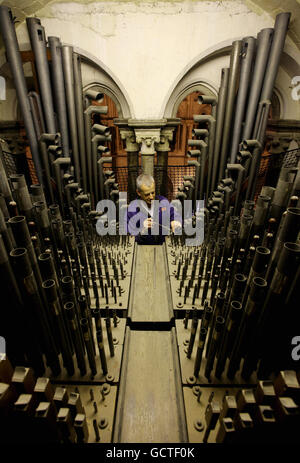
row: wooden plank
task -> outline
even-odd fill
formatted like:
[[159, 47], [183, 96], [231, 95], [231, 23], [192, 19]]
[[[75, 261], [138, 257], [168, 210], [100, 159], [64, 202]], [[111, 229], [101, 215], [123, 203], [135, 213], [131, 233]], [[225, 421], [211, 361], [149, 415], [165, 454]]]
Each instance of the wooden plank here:
[[124, 355], [122, 365], [121, 377], [115, 424], [113, 442], [118, 443], [168, 443], [187, 442], [187, 430], [180, 377], [176, 340], [176, 336], [174, 328], [170, 331], [133, 331], [127, 326], [125, 337], [126, 337]]
[[132, 282], [129, 299], [129, 315], [131, 322], [169, 322], [173, 316], [172, 307], [172, 300], [166, 258], [165, 244], [163, 245], [151, 245], [147, 246], [141, 245], [136, 245], [136, 253], [134, 261], [133, 277]]

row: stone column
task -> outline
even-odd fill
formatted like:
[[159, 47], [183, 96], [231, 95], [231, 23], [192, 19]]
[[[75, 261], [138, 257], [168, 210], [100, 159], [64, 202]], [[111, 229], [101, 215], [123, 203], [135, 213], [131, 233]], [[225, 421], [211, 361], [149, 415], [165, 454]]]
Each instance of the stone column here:
[[161, 128], [160, 142], [156, 144], [157, 158], [156, 188], [158, 194], [165, 196], [167, 196], [168, 192], [167, 186], [168, 180], [168, 154], [170, 150], [169, 142], [173, 139], [173, 134], [174, 128]]
[[154, 176], [154, 163], [155, 147], [155, 143], [160, 143], [160, 128], [135, 128], [136, 142], [140, 144], [141, 148], [140, 147], [141, 157], [141, 162], [142, 172], [150, 175]]
[[139, 150], [139, 146], [136, 142], [135, 134], [133, 129], [128, 129], [120, 128], [121, 139], [126, 141], [127, 160], [128, 170], [128, 198], [129, 202], [136, 198], [136, 179], [138, 175], [139, 171], [138, 158]]

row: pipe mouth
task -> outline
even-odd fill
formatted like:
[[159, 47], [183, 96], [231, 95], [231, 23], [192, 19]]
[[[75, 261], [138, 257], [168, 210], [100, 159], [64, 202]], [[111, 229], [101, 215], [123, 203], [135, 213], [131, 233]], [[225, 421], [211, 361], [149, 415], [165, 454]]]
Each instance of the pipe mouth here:
[[209, 313], [209, 314], [213, 312], [213, 308], [212, 307], [208, 305], [205, 310], [205, 314], [208, 313]]
[[236, 310], [240, 310], [242, 307], [241, 303], [238, 301], [232, 301], [231, 303], [231, 307]]
[[42, 284], [42, 287], [46, 289], [50, 288], [55, 287], [55, 281], [51, 279], [47, 279], [49, 280], [45, 280]]
[[260, 277], [254, 277], [252, 281], [255, 285], [255, 286], [266, 287], [267, 285], [267, 281], [264, 279]]
[[39, 260], [43, 261], [50, 260], [51, 258], [51, 254], [47, 252], [43, 252], [45, 253], [41, 253], [38, 257]]
[[78, 297], [78, 301], [81, 302], [85, 302], [86, 300], [86, 296], [85, 295], [81, 295]]
[[260, 254], [264, 254], [265, 255], [270, 254], [271, 251], [269, 251], [271, 250], [265, 247], [259, 246], [256, 248], [256, 252]]
[[243, 140], [242, 143], [243, 150], [247, 150], [248, 148], [248, 144], [246, 140]]
[[83, 326], [87, 326], [88, 324], [88, 320], [85, 318], [81, 318], [80, 320], [80, 324]]
[[234, 279], [240, 282], [242, 282], [246, 281], [247, 278], [245, 277], [246, 276], [240, 273], [237, 273], [234, 278], [236, 278]]
[[10, 224], [11, 223], [20, 223], [25, 221], [26, 220], [25, 216], [15, 216], [9, 219]]
[[17, 257], [24, 256], [27, 252], [26, 248], [17, 248], [13, 249], [10, 253], [10, 256], [13, 257]]
[[67, 310], [70, 310], [74, 308], [74, 303], [72, 302], [67, 302], [64, 304], [64, 308]]
[[207, 329], [203, 327], [200, 329], [200, 335], [206, 335], [207, 333]]
[[300, 245], [296, 243], [289, 242], [285, 242], [287, 243], [284, 243], [284, 248], [285, 248], [291, 251], [298, 252], [296, 253], [300, 252]]
[[258, 198], [263, 201], [266, 202], [270, 201], [271, 200], [270, 196], [264, 195], [259, 195]]
[[300, 208], [293, 207], [289, 207], [288, 209], [287, 207], [287, 211], [292, 214], [295, 215], [300, 215]]
[[62, 283], [67, 284], [71, 282], [72, 282], [72, 277], [70, 276], [65, 276], [61, 279]]
[[225, 321], [224, 317], [220, 316], [217, 316], [216, 318], [216, 322], [220, 324], [225, 322]]

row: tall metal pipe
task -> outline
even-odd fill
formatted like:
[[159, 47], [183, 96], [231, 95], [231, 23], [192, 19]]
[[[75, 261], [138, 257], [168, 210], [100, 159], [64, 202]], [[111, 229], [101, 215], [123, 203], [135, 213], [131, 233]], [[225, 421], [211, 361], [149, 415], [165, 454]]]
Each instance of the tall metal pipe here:
[[248, 199], [252, 200], [254, 196], [255, 191], [254, 187], [255, 187], [256, 180], [255, 176], [259, 167], [259, 160], [261, 155], [262, 147], [261, 143], [257, 140], [244, 140], [243, 143], [243, 149], [253, 148], [253, 153], [251, 163], [249, 176], [247, 189], [246, 193], [246, 197], [247, 201]]
[[242, 135], [242, 139], [250, 139], [252, 136], [252, 131], [255, 119], [256, 112], [265, 73], [266, 68], [273, 35], [273, 28], [266, 28], [261, 30], [257, 36], [257, 48], [254, 69], [252, 75], [252, 79], [250, 91], [248, 101], [245, 122]]
[[38, 138], [38, 140], [42, 133], [45, 133], [45, 126], [42, 107], [40, 97], [35, 91], [32, 91], [28, 93], [28, 95], [29, 101], [33, 119], [34, 124], [37, 138]]
[[102, 167], [105, 162], [112, 162], [112, 157], [102, 157], [98, 160], [97, 165], [98, 163], [99, 177], [99, 185], [100, 189], [101, 199], [103, 199], [105, 198], [104, 193], [104, 178], [103, 167]]
[[88, 185], [89, 191], [91, 195], [92, 203], [94, 202], [94, 190], [93, 186], [92, 163], [92, 156], [91, 133], [91, 115], [95, 113], [98, 114], [105, 114], [108, 110], [108, 106], [97, 106], [90, 105], [84, 112], [85, 130], [86, 152], [87, 163], [88, 173]]
[[227, 169], [230, 171], [236, 171], [237, 173], [236, 189], [236, 193], [234, 211], [234, 213], [235, 217], [238, 213], [238, 207], [240, 203], [239, 200], [240, 195], [241, 191], [242, 183], [244, 177], [245, 169], [241, 164], [227, 164]]
[[82, 85], [81, 62], [81, 57], [77, 53], [73, 53], [74, 82], [75, 103], [78, 135], [79, 145], [80, 160], [82, 179], [83, 189], [87, 194], [87, 177], [86, 154], [85, 145], [84, 122], [84, 118], [83, 114], [84, 110], [83, 101]]
[[8, 205], [9, 201], [13, 201], [13, 198], [10, 185], [9, 184], [5, 168], [3, 162], [3, 155], [1, 145], [0, 143], [0, 193], [2, 193]]
[[215, 134], [215, 126], [216, 122], [214, 117], [207, 115], [194, 115], [193, 117], [194, 121], [199, 122], [207, 122], [209, 126], [209, 138], [208, 145], [201, 140], [198, 141], [202, 143], [198, 146], [202, 147], [201, 154], [202, 152], [201, 163], [201, 171], [200, 194], [200, 199], [203, 199], [203, 195], [204, 187], [204, 176], [206, 167], [207, 155], [207, 148], [208, 150], [208, 169], [206, 185], [206, 197], [208, 200], [209, 192], [209, 182], [210, 174], [209, 167], [211, 170], [212, 164], [213, 148], [214, 144]]
[[273, 39], [265, 74], [260, 100], [270, 100], [272, 96], [273, 90], [274, 85], [278, 70], [282, 52], [283, 50], [286, 36], [291, 15], [288, 11], [277, 15], [275, 20], [274, 33]]
[[196, 202], [198, 198], [199, 181], [200, 177], [200, 164], [198, 161], [194, 160], [188, 160], [187, 164], [193, 166], [195, 166], [195, 179], [194, 198], [194, 208], [196, 208]]
[[111, 136], [107, 137], [104, 137], [106, 136], [99, 134], [95, 134], [91, 140], [92, 144], [92, 166], [94, 182], [95, 196], [95, 201], [96, 205], [99, 200], [99, 185], [98, 174], [97, 170], [98, 152], [101, 153], [101, 152], [108, 153], [110, 148], [102, 146], [102, 150], [101, 148], [100, 150], [101, 146], [102, 145], [98, 146], [98, 142], [101, 141], [111, 141]]
[[46, 183], [48, 196], [48, 199], [50, 199], [51, 203], [54, 203], [54, 194], [51, 181], [50, 163], [47, 150], [47, 145], [52, 144], [50, 143], [58, 144], [60, 139], [60, 138], [58, 133], [50, 134], [43, 133], [39, 139], [39, 147], [41, 155], [44, 170], [44, 174], [46, 179]]
[[263, 147], [264, 142], [267, 125], [270, 107], [271, 107], [271, 101], [269, 100], [261, 100], [258, 106], [257, 116], [253, 133], [253, 138], [258, 140], [262, 145]]
[[208, 166], [208, 173], [207, 180], [206, 197], [208, 198], [213, 190], [212, 191], [211, 185], [212, 175], [212, 171], [214, 160], [213, 156], [214, 154], [215, 137], [216, 125], [217, 103], [217, 98], [203, 95], [201, 95], [197, 98], [200, 104], [211, 104], [212, 108], [211, 116], [209, 120], [209, 143]]
[[15, 30], [13, 20], [13, 16], [10, 8], [6, 6], [0, 5], [0, 25], [1, 33], [4, 43], [8, 62], [11, 68], [17, 95], [22, 114], [27, 135], [39, 183], [43, 184], [43, 179], [41, 166], [39, 157], [39, 153], [37, 140], [28, 98], [28, 92], [23, 69], [22, 62], [20, 54]]
[[229, 68], [223, 68], [221, 75], [221, 82], [218, 96], [218, 100], [216, 120], [215, 143], [214, 149], [212, 175], [211, 187], [212, 191], [215, 189], [216, 185], [217, 174], [219, 166], [219, 158], [221, 146], [223, 126], [226, 106], [226, 102], [228, 86], [229, 72]]
[[47, 56], [46, 43], [44, 28], [38, 18], [31, 17], [26, 19], [27, 27], [30, 39], [31, 47], [34, 53], [36, 69], [38, 77], [42, 103], [47, 131], [50, 133], [56, 132], [54, 112], [49, 68]]
[[198, 159], [200, 160], [200, 190], [199, 197], [200, 195], [200, 200], [203, 200], [204, 198], [204, 188], [205, 168], [207, 154], [207, 150], [208, 146], [203, 140], [199, 140], [201, 143], [201, 147], [200, 145], [201, 151], [200, 155]]
[[67, 105], [70, 134], [72, 150], [72, 158], [74, 165], [76, 182], [80, 184], [80, 166], [79, 159], [78, 140], [77, 125], [76, 114], [74, 110], [75, 106], [74, 83], [73, 60], [73, 47], [69, 46], [62, 46], [61, 50], [62, 52], [63, 71], [64, 75], [66, 97]]
[[239, 144], [241, 137], [242, 121], [243, 123], [244, 118], [246, 101], [248, 93], [252, 67], [256, 43], [255, 38], [251, 37], [247, 37], [243, 39], [243, 44], [241, 60], [241, 66], [240, 79], [237, 102], [236, 104], [232, 140], [231, 144], [230, 159], [231, 164], [235, 163]]
[[61, 141], [63, 152], [63, 156], [66, 157], [70, 156], [69, 149], [69, 136], [68, 129], [67, 108], [65, 90], [65, 86], [62, 61], [61, 43], [58, 37], [50, 36], [52, 37], [48, 37], [48, 42], [50, 47], [51, 53], [51, 61], [52, 63], [51, 70], [55, 107], [58, 119], [59, 131], [61, 135]]
[[240, 71], [240, 66], [242, 46], [242, 41], [238, 40], [233, 42], [230, 60], [230, 66], [228, 86], [228, 90], [224, 120], [222, 144], [220, 161], [219, 170], [219, 180], [222, 179], [224, 172], [227, 158], [230, 136], [231, 127], [232, 123], [233, 111], [237, 90]]

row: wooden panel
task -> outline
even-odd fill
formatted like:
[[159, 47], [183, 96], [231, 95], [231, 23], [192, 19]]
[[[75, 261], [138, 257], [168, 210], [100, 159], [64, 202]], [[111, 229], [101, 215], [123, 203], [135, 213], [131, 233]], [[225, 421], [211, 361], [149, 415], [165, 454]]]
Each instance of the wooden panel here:
[[[211, 114], [211, 106], [206, 104], [199, 105], [198, 100], [198, 96], [202, 94], [201, 92], [197, 91], [191, 93], [183, 99], [178, 108], [176, 116], [177, 117], [181, 118], [181, 122], [176, 131], [174, 146], [174, 150], [169, 153], [169, 158], [177, 156], [181, 157], [186, 155], [187, 149], [187, 145], [188, 139], [192, 139], [192, 128], [198, 128], [199, 124], [194, 122], [193, 117], [195, 115], [207, 114]], [[170, 160], [167, 164], [171, 165]], [[172, 164], [175, 164], [174, 160]]]
[[172, 443], [187, 442], [187, 431], [179, 369], [178, 356], [176, 342], [176, 336], [174, 328], [170, 331], [132, 331], [128, 326], [125, 333], [126, 340], [122, 368], [113, 442], [118, 443]]
[[169, 322], [173, 315], [172, 308], [172, 303], [166, 258], [165, 244], [161, 245], [136, 245], [136, 248], [132, 284], [129, 299], [129, 310], [128, 315], [132, 322]]

